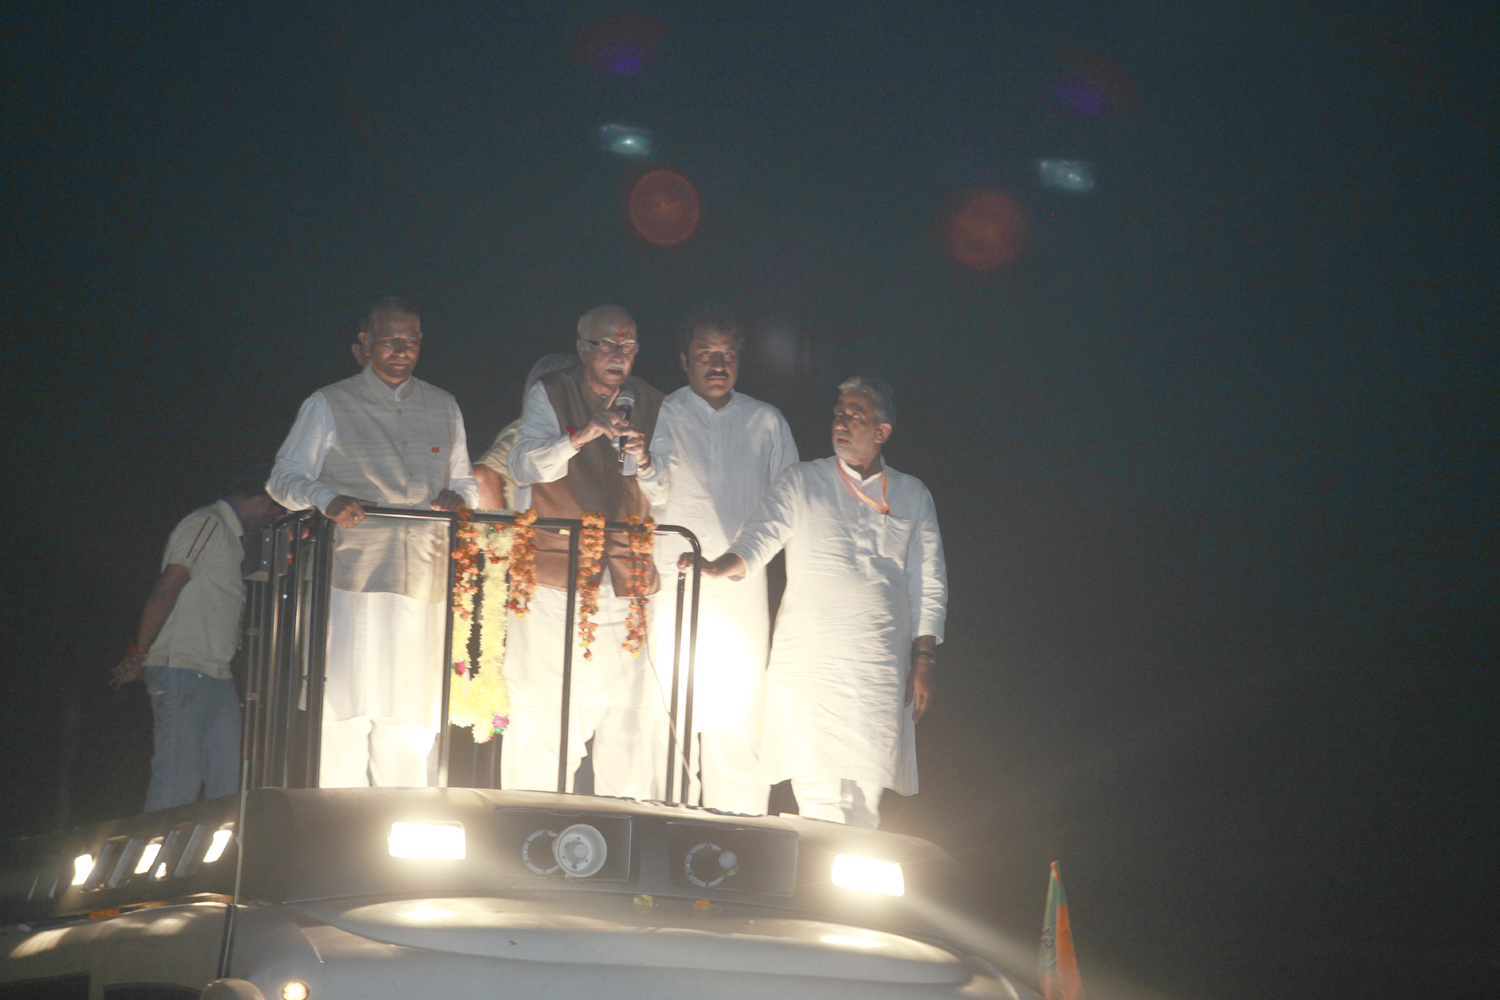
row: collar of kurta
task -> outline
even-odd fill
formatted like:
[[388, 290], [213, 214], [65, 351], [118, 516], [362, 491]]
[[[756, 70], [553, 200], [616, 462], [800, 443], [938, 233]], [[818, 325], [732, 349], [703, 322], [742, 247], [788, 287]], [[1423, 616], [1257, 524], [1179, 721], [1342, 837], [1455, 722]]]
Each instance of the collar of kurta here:
[[858, 482], [862, 485], [868, 483], [885, 474], [886, 468], [882, 462], [879, 470], [868, 477], [861, 477], [858, 472], [841, 458], [835, 456], [836, 462], [852, 480]]
[[367, 363], [364, 367], [361, 377], [365, 380], [366, 385], [378, 393], [383, 398], [390, 398], [397, 402], [403, 402], [410, 393], [413, 386], [413, 377], [409, 375], [399, 386], [393, 388], [381, 378], [374, 370], [372, 365]]
[[716, 410], [709, 402], [690, 387], [688, 387], [688, 392], [695, 404], [710, 415], [717, 412], [722, 412], [734, 406], [738, 398], [738, 393], [731, 391], [725, 406]]

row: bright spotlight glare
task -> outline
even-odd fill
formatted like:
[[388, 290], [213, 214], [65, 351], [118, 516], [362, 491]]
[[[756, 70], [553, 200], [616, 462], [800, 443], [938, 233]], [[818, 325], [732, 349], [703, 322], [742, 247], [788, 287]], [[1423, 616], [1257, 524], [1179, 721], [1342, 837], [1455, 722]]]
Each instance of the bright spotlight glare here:
[[282, 1000], [308, 1000], [310, 993], [310, 989], [307, 984], [299, 981], [292, 981], [287, 983], [282, 987], [281, 994]]
[[886, 894], [899, 897], [904, 895], [904, 880], [901, 866], [896, 863], [849, 855], [836, 855], [832, 868], [831, 879], [834, 884], [859, 891]]
[[650, 156], [652, 152], [651, 134], [648, 130], [632, 126], [619, 124], [604, 124], [599, 129], [599, 143], [604, 151], [635, 158], [645, 158]]
[[463, 859], [465, 855], [465, 837], [462, 823], [397, 823], [392, 824], [388, 847], [391, 856], [401, 858], [442, 859]]
[[214, 833], [212, 839], [203, 859], [203, 864], [212, 863], [218, 860], [223, 854], [233, 835], [233, 828], [227, 826], [221, 828]]
[[139, 875], [150, 871], [162, 847], [162, 841], [158, 839], [146, 845], [133, 873]]
[[1086, 161], [1039, 159], [1037, 166], [1041, 182], [1044, 186], [1076, 193], [1082, 193], [1092, 190], [1095, 185], [1095, 176], [1093, 166]]
[[94, 865], [94, 858], [88, 854], [78, 855], [74, 860], [74, 876], [71, 884], [75, 886], [82, 885], [87, 879]]

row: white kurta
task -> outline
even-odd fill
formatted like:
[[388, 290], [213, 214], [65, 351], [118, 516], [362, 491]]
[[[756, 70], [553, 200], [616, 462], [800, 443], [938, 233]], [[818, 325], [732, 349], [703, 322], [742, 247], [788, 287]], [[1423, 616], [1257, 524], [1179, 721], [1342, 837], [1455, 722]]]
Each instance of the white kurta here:
[[[323, 786], [361, 784], [371, 748], [377, 752], [369, 762], [377, 784], [422, 784], [425, 753], [421, 731], [388, 738], [368, 720], [392, 720], [385, 728], [421, 730], [429, 747], [440, 719], [444, 604], [371, 587], [360, 593], [334, 588], [331, 597], [324, 719]], [[331, 406], [320, 390], [305, 400], [278, 455], [267, 488], [272, 498], [291, 511], [315, 507], [324, 512], [340, 491], [319, 479], [330, 452], [338, 443], [337, 425]], [[477, 505], [478, 487], [472, 473], [462, 419], [456, 408], [448, 446], [447, 488], [461, 495], [469, 505]], [[411, 530], [397, 522], [383, 523], [374, 518], [361, 527], [364, 532]], [[407, 399], [413, 380], [388, 391], [396, 404]], [[382, 781], [381, 746], [400, 744], [389, 756]], [[394, 482], [402, 478], [402, 470], [394, 468], [380, 471]], [[401, 506], [382, 496], [362, 496], [382, 504]], [[403, 590], [431, 591], [432, 587], [402, 585]], [[375, 581], [379, 575], [362, 574]]]
[[[685, 526], [698, 537], [705, 558], [714, 559], [723, 553], [781, 472], [799, 458], [789, 425], [777, 407], [737, 392], [717, 411], [687, 386], [668, 395], [663, 402], [651, 448], [655, 460], [669, 470], [671, 493], [665, 505], [654, 513], [658, 523]], [[703, 577], [700, 599], [693, 724], [695, 732], [729, 732], [758, 740], [769, 632], [767, 587], [764, 569], [758, 569], [741, 582]], [[662, 581], [652, 638], [662, 682], [669, 690], [673, 659], [672, 627], [676, 610], [677, 558], [690, 547], [678, 536], [660, 536], [656, 543], [657, 562]], [[681, 693], [684, 699], [689, 619], [684, 611]]]
[[[876, 782], [906, 795], [918, 791], [914, 727], [904, 699], [913, 637], [920, 635], [943, 637], [947, 595], [946, 570], [934, 503], [920, 480], [885, 467], [888, 516], [856, 498], [840, 474], [838, 458], [793, 464], [780, 476], [729, 549], [742, 557], [751, 570], [759, 570], [782, 546], [786, 548], [788, 584], [777, 618], [767, 676], [761, 777], [773, 783], [792, 777], [817, 776]], [[873, 498], [881, 497], [880, 473], [859, 484]]]
[[[619, 649], [629, 601], [616, 595], [607, 569], [598, 594], [597, 630], [590, 660], [574, 642], [570, 720], [569, 775], [578, 767], [584, 741], [594, 738], [595, 792], [644, 799], [660, 797], [665, 747], [665, 702], [645, 654], [633, 658]], [[566, 608], [565, 592], [539, 586], [532, 612], [523, 618], [508, 614], [510, 649], [504, 668], [510, 693], [512, 723], [502, 754], [502, 784], [508, 788], [554, 789], [555, 784]], [[555, 482], [567, 475], [569, 460], [578, 453], [560, 424], [545, 386], [538, 382], [527, 395], [516, 441], [506, 462], [512, 479], [527, 492], [532, 484]], [[667, 499], [667, 479], [661, 463], [654, 462], [636, 476], [642, 492], [654, 506]]]

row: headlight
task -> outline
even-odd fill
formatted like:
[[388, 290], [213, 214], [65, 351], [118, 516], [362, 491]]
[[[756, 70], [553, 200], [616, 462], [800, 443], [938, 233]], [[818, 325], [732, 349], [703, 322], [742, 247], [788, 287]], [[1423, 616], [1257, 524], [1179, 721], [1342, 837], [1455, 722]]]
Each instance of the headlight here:
[[134, 869], [134, 874], [141, 875], [150, 872], [163, 846], [162, 838], [155, 838], [143, 848], [140, 858]]
[[233, 835], [233, 825], [226, 824], [214, 833], [209, 846], [203, 858], [203, 863], [207, 864], [215, 862], [222, 856]]
[[848, 855], [836, 855], [832, 867], [831, 879], [834, 884], [860, 891], [898, 896], [904, 895], [904, 882], [901, 865], [895, 863]]
[[392, 824], [388, 847], [391, 856], [401, 858], [442, 859], [463, 859], [466, 853], [463, 823], [397, 823]]

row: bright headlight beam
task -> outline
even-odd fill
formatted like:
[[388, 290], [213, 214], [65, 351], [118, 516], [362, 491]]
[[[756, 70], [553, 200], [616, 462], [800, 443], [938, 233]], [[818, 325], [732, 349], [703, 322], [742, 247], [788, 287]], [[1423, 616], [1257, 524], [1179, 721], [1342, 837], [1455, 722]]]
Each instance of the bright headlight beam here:
[[135, 875], [145, 874], [150, 871], [162, 847], [162, 841], [158, 839], [148, 844], [144, 847], [140, 858], [134, 870]]
[[92, 870], [94, 863], [93, 857], [88, 854], [78, 855], [74, 860], [74, 875], [71, 885], [76, 886], [84, 884]]
[[233, 828], [225, 826], [216, 831], [213, 835], [209, 846], [203, 858], [205, 864], [216, 862], [223, 854], [233, 835]]
[[397, 822], [392, 824], [387, 846], [391, 857], [430, 859], [462, 859], [466, 856], [464, 831], [462, 823], [405, 823]]
[[400, 913], [399, 916], [413, 920], [434, 920], [454, 916], [454, 911], [429, 908], [426, 904], [419, 904], [418, 908]]
[[859, 891], [892, 895], [898, 897], [904, 895], [904, 880], [901, 866], [895, 863], [851, 855], [836, 855], [832, 866], [831, 879], [834, 884]]

